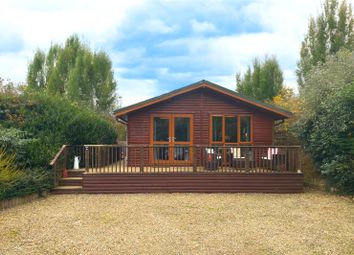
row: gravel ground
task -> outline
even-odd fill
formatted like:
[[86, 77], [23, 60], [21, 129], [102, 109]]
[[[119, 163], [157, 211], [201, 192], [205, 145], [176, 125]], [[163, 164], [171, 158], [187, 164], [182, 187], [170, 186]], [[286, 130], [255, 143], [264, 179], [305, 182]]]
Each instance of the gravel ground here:
[[162, 254], [329, 254], [354, 254], [354, 203], [350, 199], [314, 192], [308, 192], [303, 194], [284, 195], [272, 194], [165, 194], [99, 195], [69, 195], [53, 196], [0, 212], [0, 254]]

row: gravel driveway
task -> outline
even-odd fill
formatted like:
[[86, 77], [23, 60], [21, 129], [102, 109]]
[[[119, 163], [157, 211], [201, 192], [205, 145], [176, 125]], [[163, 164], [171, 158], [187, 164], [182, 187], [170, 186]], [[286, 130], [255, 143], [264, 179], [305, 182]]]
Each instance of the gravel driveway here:
[[53, 196], [0, 212], [0, 254], [163, 254], [354, 254], [354, 203], [348, 199], [320, 193], [309, 192], [302, 194], [287, 195], [269, 194], [153, 194], [109, 195], [71, 195]]

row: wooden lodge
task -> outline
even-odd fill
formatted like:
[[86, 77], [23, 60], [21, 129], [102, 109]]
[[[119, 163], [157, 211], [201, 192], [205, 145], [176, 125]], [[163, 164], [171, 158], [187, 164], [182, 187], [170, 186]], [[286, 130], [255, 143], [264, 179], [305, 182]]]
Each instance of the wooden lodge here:
[[[204, 80], [148, 100], [116, 110], [114, 114], [117, 120], [127, 125], [127, 140], [124, 144], [102, 145], [63, 146], [52, 162], [55, 182], [58, 186], [54, 189], [54, 193], [70, 193], [74, 192], [95, 193], [173, 192], [265, 192], [282, 193], [303, 192], [303, 177], [299, 160], [299, 146], [288, 146], [274, 144], [274, 124], [291, 116], [291, 113], [275, 106], [246, 97], [211, 82]], [[79, 169], [66, 171], [63, 169], [72, 168], [75, 155], [81, 158]]]

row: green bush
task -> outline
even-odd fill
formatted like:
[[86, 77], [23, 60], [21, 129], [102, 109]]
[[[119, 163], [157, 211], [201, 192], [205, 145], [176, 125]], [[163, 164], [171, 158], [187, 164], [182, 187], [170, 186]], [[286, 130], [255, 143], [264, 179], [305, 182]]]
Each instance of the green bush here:
[[303, 103], [302, 113], [295, 126], [295, 130], [298, 136], [303, 143], [305, 150], [310, 153], [315, 162], [321, 170], [321, 173], [326, 177], [328, 186], [339, 193], [354, 194], [353, 164], [354, 154], [354, 61], [352, 53], [348, 52], [340, 52], [335, 56], [329, 57], [326, 63], [313, 69], [309, 74], [306, 80], [306, 86], [301, 92]]
[[117, 125], [113, 118], [109, 117], [72, 103], [66, 99], [50, 95], [40, 94], [25, 94], [6, 98], [0, 97], [0, 119], [4, 127], [20, 129], [28, 136], [36, 138], [26, 145], [24, 152], [30, 161], [25, 167], [47, 167], [49, 162], [54, 156], [63, 144], [113, 144], [117, 141], [118, 133]]
[[352, 159], [338, 156], [337, 158], [333, 160], [329, 163], [325, 163], [322, 167], [322, 173], [327, 177], [328, 181], [328, 187], [334, 189], [338, 192], [344, 194], [354, 194], [354, 160]]
[[31, 169], [30, 171], [22, 170], [16, 166], [15, 161], [15, 154], [6, 154], [4, 149], [0, 149], [0, 200], [9, 199], [15, 197], [28, 195], [50, 189], [50, 182], [49, 173], [47, 170], [39, 169]]
[[18, 129], [14, 128], [5, 128], [0, 125], [0, 148], [6, 149], [8, 154], [16, 154], [15, 163], [17, 167], [25, 168], [31, 165], [31, 160], [34, 155], [31, 155], [31, 151], [32, 144], [36, 144], [37, 140], [29, 137], [27, 133]]
[[10, 156], [16, 154], [16, 157], [11, 156], [11, 170], [0, 169], [0, 200], [20, 196], [27, 195], [49, 189], [53, 183], [51, 177], [51, 170], [48, 165], [50, 161], [58, 151], [63, 144], [112, 144], [116, 143], [118, 135], [118, 129], [116, 121], [111, 116], [106, 116], [71, 102], [66, 99], [44, 94], [17, 93], [16, 91], [12, 93], [0, 90], [0, 149], [6, 149]]

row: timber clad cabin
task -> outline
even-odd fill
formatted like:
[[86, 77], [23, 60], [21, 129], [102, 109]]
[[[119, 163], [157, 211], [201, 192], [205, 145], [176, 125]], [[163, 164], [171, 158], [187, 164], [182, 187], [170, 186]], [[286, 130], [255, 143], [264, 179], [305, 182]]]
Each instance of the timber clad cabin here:
[[[117, 120], [127, 125], [127, 143], [123, 145], [106, 145], [66, 146], [65, 158], [71, 158], [75, 155], [80, 155], [82, 168], [70, 173], [74, 175], [81, 171], [82, 184], [78, 190], [89, 193], [164, 192], [301, 192], [303, 188], [303, 175], [300, 170], [299, 157], [299, 146], [283, 146], [274, 144], [274, 124], [291, 116], [291, 113], [275, 106], [246, 97], [211, 82], [203, 80], [148, 100], [116, 110], [114, 114]], [[65, 193], [58, 187], [56, 193]]]

